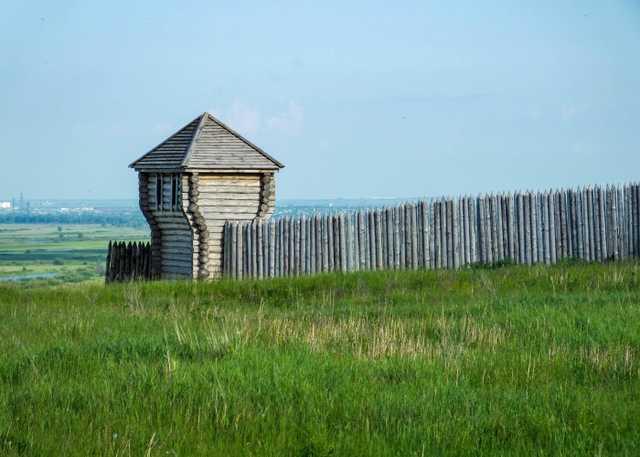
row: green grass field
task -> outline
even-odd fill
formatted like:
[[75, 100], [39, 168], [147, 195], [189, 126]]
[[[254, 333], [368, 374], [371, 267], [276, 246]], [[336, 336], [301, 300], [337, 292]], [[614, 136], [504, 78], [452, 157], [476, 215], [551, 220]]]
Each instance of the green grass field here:
[[[103, 279], [106, 250], [109, 240], [147, 240], [148, 236], [147, 231], [135, 228], [93, 225], [20, 224], [0, 224], [0, 282], [9, 278], [25, 280], [31, 277], [37, 278], [28, 282], [64, 283]], [[43, 273], [52, 275], [45, 281], [40, 278]]]
[[549, 268], [508, 267], [447, 272], [366, 273], [256, 282], [216, 283], [167, 282], [106, 286], [88, 284], [28, 288], [9, 284], [0, 285], [0, 456], [98, 455], [129, 456], [414, 456], [542, 455], [640, 456], [640, 264], [602, 265], [565, 264]]

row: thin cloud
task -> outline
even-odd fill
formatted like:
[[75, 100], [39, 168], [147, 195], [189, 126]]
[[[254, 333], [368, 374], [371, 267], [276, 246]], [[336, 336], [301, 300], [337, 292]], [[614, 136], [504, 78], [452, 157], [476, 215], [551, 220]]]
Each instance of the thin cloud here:
[[234, 129], [246, 135], [254, 135], [259, 132], [265, 131], [275, 133], [291, 136], [299, 134], [302, 130], [304, 122], [304, 110], [302, 106], [294, 101], [289, 101], [284, 111], [265, 114], [255, 107], [237, 100], [231, 104], [230, 109], [212, 112], [222, 112], [222, 119]]
[[261, 116], [257, 109], [246, 105], [238, 101], [234, 101], [231, 107], [229, 118], [229, 123], [232, 128], [249, 135], [254, 134], [259, 131], [261, 122]]
[[266, 121], [267, 128], [281, 132], [290, 135], [297, 135], [302, 129], [304, 118], [304, 112], [303, 107], [292, 101], [290, 101], [286, 111], [277, 115], [271, 117]]

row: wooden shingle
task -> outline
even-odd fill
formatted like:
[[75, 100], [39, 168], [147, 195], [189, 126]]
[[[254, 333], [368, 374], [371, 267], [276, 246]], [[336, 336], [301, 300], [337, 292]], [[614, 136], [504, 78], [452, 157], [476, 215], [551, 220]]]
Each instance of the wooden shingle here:
[[284, 167], [283, 165], [258, 147], [211, 115], [205, 112], [159, 145], [134, 162], [129, 166], [137, 171], [154, 172], [164, 171], [215, 170], [219, 171], [260, 170], [276, 170]]

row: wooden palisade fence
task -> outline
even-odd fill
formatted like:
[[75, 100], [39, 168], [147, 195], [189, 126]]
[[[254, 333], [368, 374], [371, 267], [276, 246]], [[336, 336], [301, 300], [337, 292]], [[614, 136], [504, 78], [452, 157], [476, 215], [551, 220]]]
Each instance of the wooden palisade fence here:
[[227, 222], [224, 229], [223, 272], [227, 278], [262, 278], [303, 275], [335, 271], [343, 272], [371, 270], [428, 269], [454, 269], [477, 264], [488, 265], [504, 262], [520, 264], [552, 264], [562, 259], [572, 258], [593, 261], [620, 260], [638, 256], [640, 252], [640, 185], [633, 184], [621, 186], [589, 187], [583, 189], [491, 195], [477, 197], [445, 198], [388, 208], [360, 211], [348, 214], [322, 215], [240, 223]]
[[149, 243], [135, 242], [110, 242], [108, 248], [106, 263], [105, 280], [107, 283], [121, 281], [144, 280], [153, 279], [151, 267], [151, 249]]

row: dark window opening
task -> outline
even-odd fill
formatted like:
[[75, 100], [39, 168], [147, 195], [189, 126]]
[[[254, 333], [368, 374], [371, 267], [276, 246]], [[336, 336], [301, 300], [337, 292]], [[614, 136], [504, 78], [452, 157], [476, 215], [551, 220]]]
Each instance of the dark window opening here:
[[173, 174], [172, 179], [172, 186], [171, 190], [172, 204], [172, 210], [177, 210], [179, 205], [178, 190], [178, 176]]
[[156, 209], [158, 210], [162, 210], [162, 188], [163, 184], [162, 175], [157, 173], [156, 178]]

